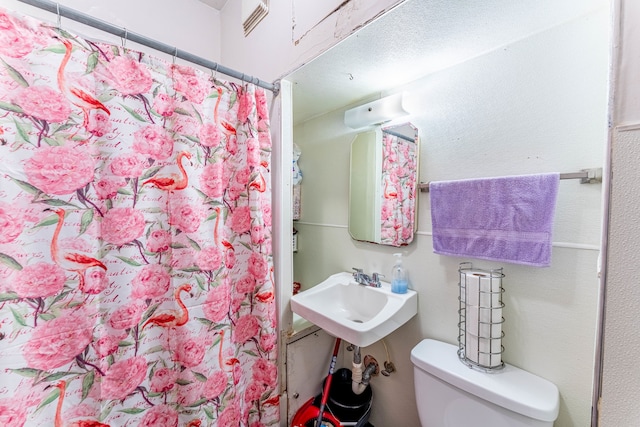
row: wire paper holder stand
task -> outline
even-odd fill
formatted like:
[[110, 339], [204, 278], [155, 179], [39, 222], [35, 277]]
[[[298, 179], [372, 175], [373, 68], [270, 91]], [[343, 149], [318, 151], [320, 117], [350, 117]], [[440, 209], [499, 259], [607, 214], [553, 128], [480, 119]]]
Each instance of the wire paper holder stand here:
[[[472, 263], [464, 262], [459, 264], [459, 315], [458, 356], [462, 363], [473, 369], [488, 373], [497, 371], [503, 368], [502, 354], [504, 350], [501, 339], [505, 336], [502, 327], [504, 320], [502, 313], [503, 306], [502, 297], [504, 290], [502, 286], [503, 268], [488, 270], [474, 269]], [[474, 278], [478, 277], [477, 295], [470, 295], [469, 292], [475, 292], [467, 281], [467, 274], [473, 271]], [[469, 315], [469, 310], [477, 310], [477, 324], [468, 324], [467, 321], [475, 322], [474, 316]], [[489, 287], [481, 285], [480, 279], [489, 281]]]

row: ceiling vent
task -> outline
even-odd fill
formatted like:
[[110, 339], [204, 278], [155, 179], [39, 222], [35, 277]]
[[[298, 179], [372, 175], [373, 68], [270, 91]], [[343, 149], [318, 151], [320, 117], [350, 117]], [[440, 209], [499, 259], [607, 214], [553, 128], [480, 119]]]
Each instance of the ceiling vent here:
[[242, 0], [242, 19], [245, 37], [247, 36], [268, 13], [269, 8], [269, 0]]

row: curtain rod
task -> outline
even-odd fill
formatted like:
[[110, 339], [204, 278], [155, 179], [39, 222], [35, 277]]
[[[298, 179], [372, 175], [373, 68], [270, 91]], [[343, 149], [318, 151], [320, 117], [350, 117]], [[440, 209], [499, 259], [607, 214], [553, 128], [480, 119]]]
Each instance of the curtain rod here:
[[118, 27], [102, 20], [52, 1], [46, 0], [17, 0], [19, 1], [70, 19], [131, 41], [149, 47], [153, 49], [204, 67], [234, 78], [257, 85], [258, 86], [271, 91], [276, 95], [279, 93], [279, 84], [266, 82], [255, 77], [242, 73], [219, 64], [163, 43], [129, 31], [125, 28]]
[[[602, 168], [594, 168], [592, 169], [584, 169], [579, 172], [567, 173], [561, 173], [559, 179], [580, 179], [580, 184], [587, 184], [602, 183]], [[422, 192], [429, 192], [429, 183], [418, 183], [418, 189]]]
[[410, 138], [410, 137], [399, 132], [396, 132], [389, 129], [383, 129], [382, 132], [385, 133], [392, 135], [407, 141], [410, 142], [415, 143], [415, 138]]

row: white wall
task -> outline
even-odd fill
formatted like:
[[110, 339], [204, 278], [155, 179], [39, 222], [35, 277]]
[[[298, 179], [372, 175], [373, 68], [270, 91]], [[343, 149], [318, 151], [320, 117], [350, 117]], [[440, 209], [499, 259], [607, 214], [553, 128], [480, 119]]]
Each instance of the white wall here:
[[614, 46], [617, 56], [614, 73], [616, 77], [614, 98], [614, 109], [613, 114], [616, 126], [632, 125], [637, 123], [640, 118], [640, 87], [637, 83], [637, 70], [640, 70], [640, 54], [638, 54], [638, 46], [640, 42], [640, 28], [636, 25], [640, 11], [640, 5], [637, 1], [629, 0], [613, 0], [612, 4], [616, 11], [615, 25], [618, 38], [617, 42]]
[[625, 131], [614, 131], [613, 152], [612, 161], [615, 173], [612, 180], [609, 249], [606, 301], [607, 305], [605, 326], [603, 383], [600, 413], [601, 427], [612, 427], [637, 425], [640, 418], [640, 408], [638, 404], [640, 397], [640, 372], [637, 366], [637, 356], [640, 351], [640, 338], [637, 321], [640, 297], [636, 267], [640, 248], [640, 237], [638, 232], [640, 197], [637, 191], [640, 174], [638, 163], [640, 156], [640, 125], [636, 129]]
[[[182, 0], [178, 2], [170, 0], [56, 0], [59, 4], [85, 13], [119, 27], [125, 28], [130, 31], [213, 61], [220, 61], [220, 12], [196, 0]], [[62, 17], [61, 24], [62, 28], [79, 35], [120, 45], [123, 41], [118, 37], [88, 27]], [[0, 7], [12, 10], [55, 24], [58, 18], [54, 14], [14, 0], [0, 0]], [[126, 47], [149, 53], [155, 56], [171, 60], [170, 56], [128, 41]], [[178, 59], [177, 63], [185, 63]]]
[[640, 309], [640, 291], [636, 269], [640, 247], [639, 217], [640, 194], [637, 190], [640, 177], [638, 163], [640, 156], [640, 85], [637, 80], [640, 73], [640, 34], [637, 23], [640, 19], [640, 3], [632, 0], [615, 0], [616, 14], [615, 25], [619, 38], [614, 45], [614, 61], [613, 111], [611, 139], [612, 172], [611, 181], [611, 199], [609, 235], [609, 250], [607, 268], [605, 329], [602, 392], [600, 411], [600, 427], [635, 426], [640, 418], [640, 372], [637, 366], [637, 356], [640, 351], [640, 335], [638, 331], [638, 313]]
[[[403, 87], [413, 123], [419, 128], [421, 140], [421, 181], [550, 172], [574, 172], [584, 168], [603, 167], [607, 133], [608, 9], [604, 6], [595, 13], [579, 17], [430, 76]], [[486, 268], [504, 267], [505, 361], [555, 382], [561, 392], [561, 411], [556, 427], [585, 426], [590, 425], [595, 337], [598, 301], [598, 270], [602, 185], [583, 185], [573, 180], [561, 182], [556, 213], [552, 267], [543, 269], [473, 260], [475, 266]], [[294, 256], [294, 278], [307, 288], [338, 271], [350, 271], [353, 266], [389, 275], [396, 249], [352, 241], [347, 230], [349, 144], [355, 134], [341, 123], [344, 109], [310, 120], [294, 128], [294, 139], [302, 150], [300, 165], [304, 173], [302, 188], [303, 215], [298, 227], [298, 251]], [[409, 352], [414, 345], [427, 336], [455, 344], [457, 335], [458, 262], [470, 260], [433, 255], [428, 193], [419, 197], [419, 232], [415, 242], [403, 250], [414, 288], [419, 292], [419, 315], [386, 339], [397, 372], [388, 377], [377, 377], [372, 384], [376, 401], [371, 422], [375, 425], [418, 425]], [[362, 350], [373, 355], [382, 363], [386, 358], [381, 343]]]

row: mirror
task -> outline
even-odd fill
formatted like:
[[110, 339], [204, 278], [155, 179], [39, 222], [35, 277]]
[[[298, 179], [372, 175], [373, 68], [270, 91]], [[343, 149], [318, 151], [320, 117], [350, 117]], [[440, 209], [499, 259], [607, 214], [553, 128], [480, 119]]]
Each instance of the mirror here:
[[416, 229], [416, 206], [418, 173], [419, 141], [417, 128], [408, 122], [404, 124], [371, 130], [357, 134], [351, 144], [349, 201], [349, 213], [348, 226], [351, 237], [356, 240], [399, 247], [411, 243]]

